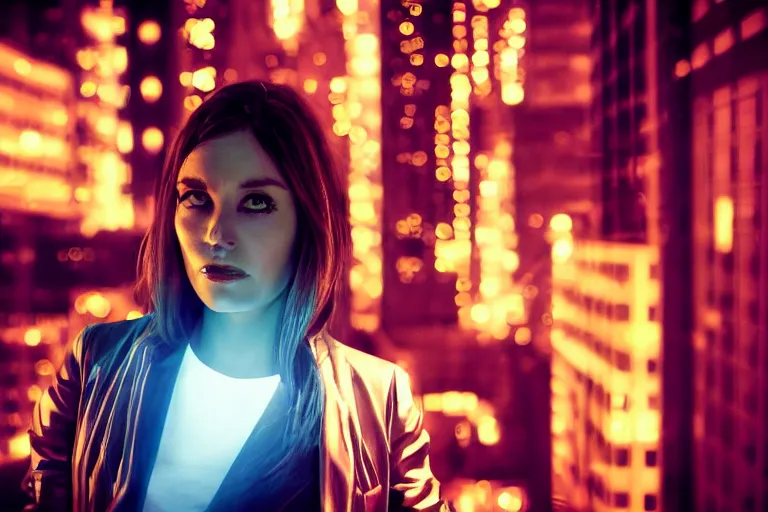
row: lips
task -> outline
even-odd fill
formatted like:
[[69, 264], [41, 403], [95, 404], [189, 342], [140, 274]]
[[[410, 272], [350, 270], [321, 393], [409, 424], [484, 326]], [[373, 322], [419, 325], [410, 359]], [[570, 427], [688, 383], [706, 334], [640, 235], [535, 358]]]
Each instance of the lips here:
[[217, 265], [206, 265], [201, 269], [201, 273], [209, 280], [215, 282], [227, 282], [236, 281], [248, 277], [248, 274], [236, 267], [225, 265]]

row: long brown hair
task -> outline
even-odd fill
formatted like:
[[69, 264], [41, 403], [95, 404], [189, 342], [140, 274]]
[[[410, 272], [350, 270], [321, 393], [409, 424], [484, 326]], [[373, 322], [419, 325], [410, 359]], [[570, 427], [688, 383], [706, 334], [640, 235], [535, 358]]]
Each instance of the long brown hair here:
[[174, 227], [174, 218], [177, 205], [176, 183], [181, 165], [191, 152], [206, 141], [238, 131], [251, 133], [275, 163], [294, 197], [298, 223], [294, 255], [294, 274], [288, 285], [275, 354], [279, 373], [288, 393], [291, 406], [287, 427], [288, 453], [306, 453], [315, 446], [322, 418], [324, 396], [317, 367], [309, 345], [309, 339], [324, 330], [332, 314], [349, 245], [346, 198], [329, 146], [319, 123], [308, 104], [290, 87], [261, 81], [248, 81], [225, 86], [214, 93], [193, 112], [172, 145], [156, 188], [156, 202], [153, 222], [143, 241], [140, 253], [136, 297], [146, 309], [154, 313], [154, 329], [163, 343], [176, 344], [191, 334], [204, 306], [192, 288], [185, 271], [179, 244]]

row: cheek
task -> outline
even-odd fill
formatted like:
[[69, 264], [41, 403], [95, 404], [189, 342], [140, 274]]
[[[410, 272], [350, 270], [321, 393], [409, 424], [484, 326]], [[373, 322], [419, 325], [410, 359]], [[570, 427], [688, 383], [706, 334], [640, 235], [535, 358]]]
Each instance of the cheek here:
[[189, 253], [194, 252], [195, 241], [198, 239], [197, 234], [197, 229], [196, 224], [192, 222], [189, 216], [181, 215], [177, 213], [174, 220], [175, 231], [183, 254], [186, 260]]
[[240, 238], [241, 246], [245, 251], [250, 262], [259, 269], [264, 276], [274, 279], [282, 279], [286, 271], [290, 272], [292, 252], [295, 228], [285, 222], [274, 223], [257, 225], [243, 233]]

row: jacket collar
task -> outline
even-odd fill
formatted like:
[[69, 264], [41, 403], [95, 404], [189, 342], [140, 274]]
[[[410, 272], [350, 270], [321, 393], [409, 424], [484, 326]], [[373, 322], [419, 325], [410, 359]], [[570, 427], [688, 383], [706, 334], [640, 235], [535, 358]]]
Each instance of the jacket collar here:
[[[107, 463], [117, 495], [118, 505], [115, 510], [137, 510], [143, 503], [158, 450], [163, 427], [176, 379], [187, 344], [169, 350], [157, 344], [158, 339], [151, 331], [151, 321], [148, 332], [138, 338], [126, 361], [122, 384], [130, 388], [130, 393], [121, 393], [123, 403], [115, 405], [126, 412], [126, 437], [111, 438], [111, 442], [107, 448]], [[321, 430], [319, 463], [322, 512], [351, 511], [355, 470], [350, 425], [350, 412], [345, 399], [347, 393], [343, 384], [349, 370], [342, 355], [335, 348], [335, 340], [323, 332], [309, 341], [318, 366], [325, 397], [323, 424]], [[222, 488], [236, 481], [229, 477], [234, 474], [247, 475], [249, 461], [260, 458], [249, 456], [247, 452], [259, 444], [259, 422], [247, 441], [225, 479]], [[134, 449], [134, 440], [142, 438], [143, 450]], [[274, 404], [278, 403], [274, 399], [268, 410], [274, 415], [279, 409]], [[216, 504], [222, 493], [218, 492], [212, 505]]]
[[310, 342], [317, 362], [324, 389], [325, 400], [320, 457], [321, 499], [323, 512], [351, 511], [355, 470], [350, 429], [350, 411], [342, 393], [344, 379], [342, 373], [349, 370], [335, 348], [335, 341], [328, 335], [324, 333], [314, 337]]

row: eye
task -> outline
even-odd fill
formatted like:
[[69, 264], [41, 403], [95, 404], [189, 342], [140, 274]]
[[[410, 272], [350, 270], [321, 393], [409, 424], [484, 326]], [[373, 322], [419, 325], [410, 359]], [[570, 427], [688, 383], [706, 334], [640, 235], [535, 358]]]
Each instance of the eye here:
[[206, 193], [198, 190], [190, 190], [180, 196], [179, 202], [183, 204], [189, 208], [198, 208], [206, 206], [209, 199]]
[[243, 200], [242, 207], [246, 213], [263, 214], [271, 213], [277, 209], [272, 198], [263, 194], [250, 194]]

